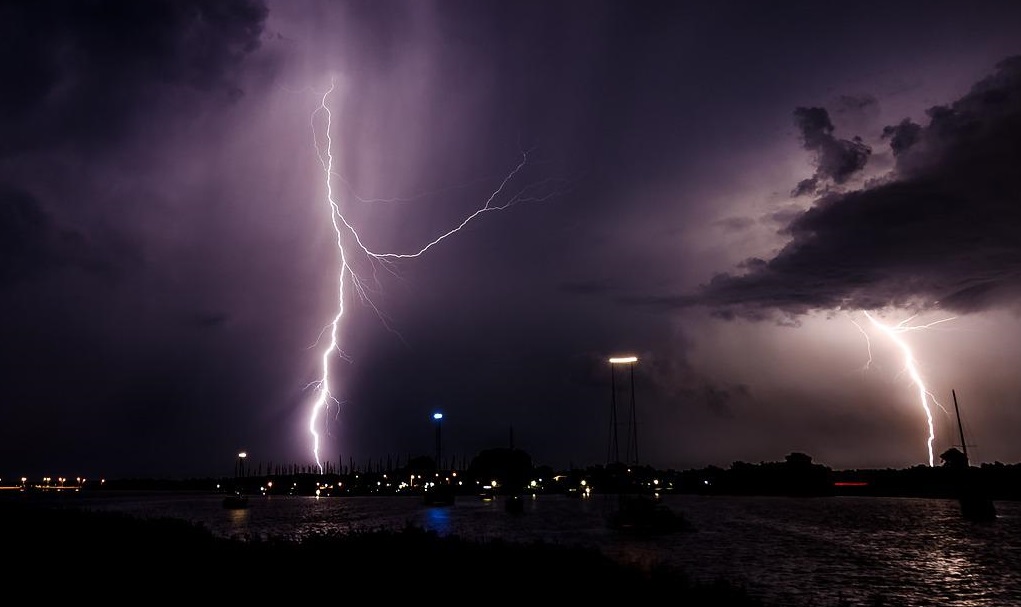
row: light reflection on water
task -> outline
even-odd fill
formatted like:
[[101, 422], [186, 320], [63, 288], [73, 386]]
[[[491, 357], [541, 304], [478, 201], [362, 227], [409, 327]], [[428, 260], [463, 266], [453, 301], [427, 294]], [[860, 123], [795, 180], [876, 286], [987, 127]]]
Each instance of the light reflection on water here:
[[847, 497], [821, 498], [712, 497], [666, 495], [664, 501], [692, 521], [696, 531], [646, 539], [626, 538], [611, 531], [604, 525], [611, 502], [598, 496], [588, 500], [549, 495], [526, 499], [524, 514], [509, 514], [499, 500], [487, 502], [471, 497], [459, 497], [454, 506], [426, 506], [416, 497], [315, 498], [274, 496], [253, 498], [247, 510], [223, 510], [219, 496], [199, 494], [81, 496], [89, 508], [124, 511], [138, 516], [182, 518], [200, 523], [218, 535], [240, 538], [269, 537], [302, 537], [412, 526], [478, 540], [501, 539], [597, 547], [618, 560], [645, 566], [661, 563], [678, 566], [698, 578], [735, 580], [777, 605], [871, 607], [881, 598], [886, 606], [913, 606], [999, 607], [1021, 604], [1021, 502], [997, 502], [999, 517], [993, 525], [975, 525], [960, 519], [957, 502], [946, 500]]
[[448, 535], [451, 531], [451, 507], [433, 507], [428, 511], [427, 516], [428, 524], [426, 527], [433, 530], [442, 535]]

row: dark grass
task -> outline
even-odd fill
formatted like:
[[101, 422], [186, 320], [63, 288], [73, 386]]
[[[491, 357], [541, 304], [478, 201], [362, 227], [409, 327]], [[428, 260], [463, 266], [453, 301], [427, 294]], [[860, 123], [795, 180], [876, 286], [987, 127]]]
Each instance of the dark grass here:
[[295, 541], [279, 539], [232, 539], [217, 537], [204, 527], [178, 519], [139, 519], [124, 514], [29, 504], [15, 500], [0, 500], [0, 551], [4, 555], [2, 572], [10, 587], [32, 589], [58, 597], [65, 592], [114, 597], [119, 603], [138, 592], [137, 600], [171, 605], [185, 600], [203, 605], [211, 600], [285, 600], [292, 604], [308, 600], [378, 602], [414, 600], [426, 602], [511, 604], [526, 601], [545, 604], [552, 600], [576, 602], [594, 600], [603, 605], [607, 599], [668, 599], [672, 606], [712, 606], [761, 607], [766, 605], [735, 585], [724, 582], [697, 583], [681, 572], [657, 566], [641, 567], [620, 564], [594, 549], [539, 543], [466, 540], [411, 527], [396, 531], [367, 531]]

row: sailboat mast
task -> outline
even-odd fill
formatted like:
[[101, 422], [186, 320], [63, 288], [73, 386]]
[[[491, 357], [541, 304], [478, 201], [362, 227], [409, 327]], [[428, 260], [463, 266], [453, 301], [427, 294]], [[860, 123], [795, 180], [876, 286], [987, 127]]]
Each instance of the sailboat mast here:
[[966, 462], [969, 462], [967, 451], [967, 447], [964, 436], [959, 411], [955, 390], [952, 390], [952, 392], [957, 420], [962, 450]]

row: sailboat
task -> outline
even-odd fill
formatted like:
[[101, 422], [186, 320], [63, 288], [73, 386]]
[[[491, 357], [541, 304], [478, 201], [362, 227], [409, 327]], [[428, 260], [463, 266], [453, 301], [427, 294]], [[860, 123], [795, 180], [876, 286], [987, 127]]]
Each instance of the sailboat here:
[[955, 391], [952, 391], [961, 447], [961, 451], [953, 447], [941, 454], [944, 464], [951, 472], [951, 478], [960, 506], [962, 517], [968, 521], [985, 523], [995, 521], [997, 514], [995, 506], [989, 494], [970, 465], [958, 404]]
[[614, 530], [631, 534], [644, 536], [670, 534], [675, 532], [691, 530], [691, 525], [683, 515], [673, 510], [663, 503], [657, 495], [644, 493], [619, 493], [616, 508], [611, 511], [608, 518], [608, 526]]

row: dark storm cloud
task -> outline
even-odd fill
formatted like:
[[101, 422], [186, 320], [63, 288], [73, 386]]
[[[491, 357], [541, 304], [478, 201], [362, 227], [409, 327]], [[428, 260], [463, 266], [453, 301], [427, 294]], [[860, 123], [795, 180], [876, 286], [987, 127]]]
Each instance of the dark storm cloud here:
[[801, 131], [804, 147], [816, 154], [816, 172], [811, 178], [801, 181], [792, 192], [792, 196], [815, 193], [829, 182], [840, 185], [864, 168], [872, 150], [857, 136], [850, 140], [837, 139], [833, 136], [834, 126], [826, 109], [817, 107], [798, 107], [794, 112], [795, 121]]
[[[141, 118], [167, 120], [168, 116], [194, 111], [195, 103], [174, 94], [183, 91], [230, 100], [238, 95], [235, 77], [241, 60], [257, 48], [267, 9], [258, 2], [243, 0], [210, 3], [197, 0], [138, 2], [128, 0], [7, 2], [0, 10], [0, 80], [6, 84], [0, 99], [0, 157], [11, 163], [0, 169], [0, 251], [0, 284], [31, 278], [59, 268], [71, 267], [109, 275], [115, 269], [114, 257], [134, 256], [126, 252], [101, 251], [96, 242], [119, 238], [109, 233], [91, 233], [96, 226], [72, 226], [67, 217], [69, 209], [89, 208], [105, 197], [84, 181], [110, 168], [98, 151], [129, 138]], [[58, 182], [56, 166], [72, 171], [83, 181], [71, 187], [74, 195], [56, 195], [46, 184]], [[46, 149], [70, 151], [67, 156], [34, 156]]]
[[[197, 426], [213, 435], [220, 411], [191, 411], [226, 398], [218, 386], [236, 357], [225, 357], [210, 336], [225, 327], [218, 302], [190, 287], [198, 281], [181, 258], [168, 255], [171, 244], [148, 242], [151, 235], [170, 240], [186, 233], [190, 249], [199, 247], [200, 222], [189, 222], [188, 211], [218, 196], [196, 197], [198, 175], [177, 159], [187, 152], [191, 162], [207, 145], [187, 129], [221, 109], [235, 109], [241, 83], [251, 82], [246, 62], [259, 45], [267, 10], [261, 3], [245, 0], [206, 2], [199, 0], [44, 0], [0, 3], [0, 287], [1, 355], [7, 369], [0, 419], [0, 460], [44, 467], [59, 457], [87, 469], [109, 449], [124, 462], [140, 462], [150, 450], [154, 462], [166, 457], [169, 443]], [[121, 424], [147, 415], [157, 415], [127, 432]], [[191, 308], [214, 311], [185, 323]], [[213, 139], [207, 128], [198, 134]]]
[[0, 97], [0, 155], [57, 143], [93, 143], [112, 140], [140, 113], [159, 100], [166, 87], [183, 87], [220, 94], [227, 98], [239, 94], [232, 74], [244, 57], [258, 46], [267, 10], [260, 2], [245, 0], [206, 2], [199, 0], [166, 0], [139, 2], [128, 0], [8, 2], [0, 10], [0, 75], [5, 91]]
[[903, 119], [900, 124], [884, 127], [882, 134], [884, 139], [889, 139], [889, 145], [894, 155], [898, 156], [916, 143], [920, 138], [922, 131], [922, 127], [908, 119]]
[[[897, 155], [897, 166], [884, 180], [858, 191], [826, 194], [788, 224], [783, 231], [791, 240], [772, 260], [750, 259], [743, 264], [741, 273], [716, 275], [697, 296], [658, 300], [665, 305], [707, 304], [724, 316], [772, 317], [775, 310], [791, 317], [816, 310], [873, 309], [890, 305], [908, 307], [938, 307], [963, 313], [1014, 304], [1021, 292], [1021, 186], [1017, 171], [1021, 158], [1021, 56], [998, 63], [998, 70], [954, 103], [928, 110], [929, 123], [917, 129], [907, 121], [885, 131]], [[822, 111], [808, 110], [798, 112], [808, 149], [820, 149], [832, 143], [828, 118]], [[821, 154], [820, 173], [837, 175]]]

